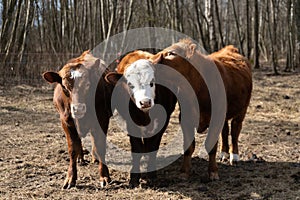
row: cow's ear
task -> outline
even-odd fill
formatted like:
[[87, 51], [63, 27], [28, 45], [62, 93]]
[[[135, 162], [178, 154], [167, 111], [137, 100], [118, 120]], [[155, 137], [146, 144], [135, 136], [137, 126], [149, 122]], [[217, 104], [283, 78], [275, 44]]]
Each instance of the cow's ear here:
[[193, 56], [197, 46], [196, 44], [191, 44], [189, 47], [189, 51], [187, 53], [186, 57], [189, 58]]
[[163, 57], [163, 53], [158, 53], [155, 55], [151, 58], [150, 57], [150, 61], [154, 64], [158, 64], [162, 62]]
[[62, 83], [62, 79], [57, 72], [44, 72], [46, 73], [42, 73], [44, 74], [42, 75], [45, 80], [50, 83], [60, 83], [60, 84]]
[[122, 78], [123, 75], [116, 72], [109, 72], [105, 77], [106, 82], [110, 83], [108, 84], [116, 85], [118, 81]]

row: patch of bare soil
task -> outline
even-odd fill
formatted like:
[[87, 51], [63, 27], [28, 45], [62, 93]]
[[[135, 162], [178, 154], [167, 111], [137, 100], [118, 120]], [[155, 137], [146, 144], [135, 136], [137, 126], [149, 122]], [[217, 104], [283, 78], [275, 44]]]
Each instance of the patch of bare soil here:
[[[64, 134], [60, 126], [59, 117], [52, 104], [52, 88], [47, 86], [37, 88], [23, 85], [8, 88], [0, 87], [0, 199], [300, 199], [300, 87], [300, 74], [287, 74], [279, 76], [270, 76], [263, 72], [254, 72], [254, 89], [250, 106], [245, 120], [240, 138], [240, 150], [241, 162], [236, 166], [231, 166], [227, 163], [218, 163], [219, 168], [220, 180], [212, 182], [207, 180], [207, 158], [198, 158], [198, 151], [206, 135], [202, 134], [196, 134], [197, 147], [192, 160], [192, 174], [189, 180], [185, 180], [180, 177], [179, 169], [182, 161], [182, 157], [167, 167], [158, 171], [158, 178], [153, 185], [142, 183], [140, 188], [133, 189], [128, 188], [129, 173], [116, 170], [110, 167], [110, 171], [113, 182], [105, 188], [100, 188], [98, 168], [94, 163], [78, 167], [78, 179], [76, 187], [69, 190], [61, 190], [68, 166], [68, 157], [66, 141]], [[110, 127], [108, 140], [118, 146], [128, 150], [129, 140], [126, 134], [118, 124], [118, 119], [114, 118]], [[166, 146], [172, 139], [172, 135], [179, 130], [177, 115], [173, 115], [167, 133], [163, 137], [161, 147]], [[88, 154], [87, 159], [91, 159]]]

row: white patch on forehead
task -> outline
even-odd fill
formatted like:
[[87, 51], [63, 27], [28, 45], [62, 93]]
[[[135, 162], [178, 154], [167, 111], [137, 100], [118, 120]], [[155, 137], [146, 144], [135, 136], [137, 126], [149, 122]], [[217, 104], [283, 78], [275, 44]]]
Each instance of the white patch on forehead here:
[[126, 79], [130, 82], [132, 80], [141, 84], [143, 84], [151, 82], [154, 77], [154, 72], [153, 65], [149, 60], [141, 59], [133, 63], [128, 67], [126, 69], [124, 72], [124, 75]]
[[79, 78], [82, 77], [82, 73], [76, 70], [71, 69], [70, 71], [71, 75], [70, 78], [73, 79]]

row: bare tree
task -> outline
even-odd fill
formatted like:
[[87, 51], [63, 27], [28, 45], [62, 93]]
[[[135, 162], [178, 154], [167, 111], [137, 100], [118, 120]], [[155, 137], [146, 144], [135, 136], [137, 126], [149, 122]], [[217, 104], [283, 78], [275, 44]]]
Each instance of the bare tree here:
[[[40, 76], [38, 71], [33, 69], [43, 70], [37, 60], [41, 58], [40, 62], [44, 67], [60, 65], [72, 56], [76, 55], [84, 50], [93, 48], [98, 43], [115, 34], [132, 28], [148, 26], [164, 27], [179, 31], [199, 41], [207, 51], [213, 52], [228, 44], [237, 44], [242, 53], [254, 61], [254, 68], [259, 68], [259, 59], [263, 59], [271, 64], [275, 73], [279, 73], [279, 59], [286, 59], [285, 71], [293, 71], [294, 67], [300, 65], [300, 0], [294, 0], [251, 0], [242, 1], [230, 0], [226, 1], [220, 0], [191, 1], [177, 0], [142, 0], [138, 3], [133, 0], [126, 1], [120, 0], [88, 0], [84, 1], [48, 0], [0, 0], [2, 14], [1, 15], [0, 40], [1, 80], [7, 78], [8, 74], [12, 76], [25, 77], [34, 70]], [[155, 34], [149, 41], [155, 43]]]
[[209, 42], [209, 52], [213, 52], [217, 50], [218, 49], [217, 45], [216, 36], [214, 16], [213, 14], [214, 12], [214, 1], [212, 0], [205, 0], [205, 16], [208, 22]]
[[249, 58], [250, 58], [251, 50], [250, 43], [251, 43], [250, 24], [251, 26], [250, 19], [250, 3], [249, 5], [250, 1], [248, 0], [246, 0], [246, 27], [247, 43], [247, 52], [246, 50], [247, 54], [246, 57]]
[[293, 65], [293, 60], [292, 43], [292, 24], [293, 12], [291, 12], [292, 10], [292, 2], [291, 0], [287, 0], [287, 17], [286, 15], [287, 21], [287, 25], [288, 31], [286, 43], [287, 48], [286, 59], [286, 65], [285, 70], [286, 72], [290, 71]]
[[197, 28], [199, 33], [199, 40], [203, 41], [202, 42], [203, 48], [207, 50], [209, 49], [209, 44], [207, 39], [207, 34], [205, 33], [206, 31], [204, 30], [205, 26], [204, 27], [205, 23], [207, 25], [208, 23], [204, 15], [202, 10], [201, 5], [198, 1], [199, 0], [194, 0], [196, 17], [197, 24]]
[[236, 11], [234, 0], [231, 0], [231, 2], [233, 10], [235, 22], [237, 32], [238, 36], [239, 46], [240, 44], [240, 50], [243, 55], [244, 55], [243, 46], [241, 35], [240, 31], [240, 27], [237, 14]]
[[277, 37], [276, 36], [276, 30], [275, 19], [276, 21], [275, 12], [276, 9], [275, 0], [269, 0], [268, 2], [267, 0], [267, 4], [268, 22], [268, 28], [270, 43], [270, 48], [272, 67], [275, 75], [278, 75], [279, 73], [277, 69], [278, 67], [277, 53], [276, 42]]
[[25, 74], [26, 73], [26, 69], [24, 65], [26, 65], [26, 61], [22, 58], [24, 58], [25, 45], [26, 45], [28, 35], [31, 28], [33, 24], [33, 18], [35, 11], [34, 1], [32, 0], [26, 0], [25, 3], [27, 5], [23, 5], [26, 7], [25, 10], [25, 21], [22, 29], [20, 33], [19, 45], [18, 51], [19, 63], [20, 63], [24, 66], [19, 66], [18, 69], [17, 74], [18, 72], [18, 76], [21, 76]]
[[219, 11], [218, 1], [216, 0], [215, 1], [215, 11], [216, 15], [217, 19], [216, 17], [218, 27], [219, 37], [220, 43], [222, 48], [223, 46], [224, 48], [225, 44], [223, 40], [223, 36], [221, 22], [220, 18]]
[[300, 67], [300, 2], [299, 0], [295, 0], [295, 15], [296, 31], [295, 29], [296, 35], [296, 50], [295, 55], [296, 53], [295, 60], [295, 65], [296, 67]]
[[260, 67], [259, 62], [259, 54], [260, 56], [259, 46], [258, 41], [259, 43], [259, 15], [258, 4], [258, 0], [254, 0], [254, 18], [253, 23], [254, 29], [253, 27], [254, 43], [254, 68], [258, 69]]

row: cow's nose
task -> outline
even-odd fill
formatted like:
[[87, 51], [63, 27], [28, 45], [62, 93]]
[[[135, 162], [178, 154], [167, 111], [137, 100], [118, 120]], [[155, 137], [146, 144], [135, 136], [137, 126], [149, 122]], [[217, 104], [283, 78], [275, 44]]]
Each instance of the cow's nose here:
[[81, 103], [77, 103], [79, 104], [71, 104], [71, 111], [73, 118], [75, 118], [79, 119], [83, 117], [86, 111], [86, 105]]
[[141, 108], [147, 108], [151, 107], [151, 99], [144, 99], [140, 101]]

